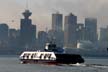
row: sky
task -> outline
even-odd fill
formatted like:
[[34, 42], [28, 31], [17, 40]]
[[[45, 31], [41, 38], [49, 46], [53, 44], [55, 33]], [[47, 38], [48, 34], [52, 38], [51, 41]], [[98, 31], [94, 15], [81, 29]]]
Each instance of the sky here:
[[[52, 28], [51, 27], [51, 15], [52, 13], [56, 13], [58, 11], [64, 15], [65, 16], [72, 12], [72, 13], [78, 17], [78, 23], [84, 23], [84, 19], [87, 17], [97, 18], [98, 24], [98, 28], [102, 27], [106, 27], [108, 24], [108, 0], [28, 0], [28, 9], [33, 13], [31, 17], [29, 17], [33, 20], [33, 24], [36, 25], [37, 25], [38, 30], [45, 30], [47, 26], [48, 29]], [[14, 28], [19, 29], [20, 27], [20, 19], [24, 17], [22, 15], [21, 13], [25, 11], [26, 7], [26, 0], [0, 0], [0, 23], [6, 23], [8, 24], [10, 28]]]

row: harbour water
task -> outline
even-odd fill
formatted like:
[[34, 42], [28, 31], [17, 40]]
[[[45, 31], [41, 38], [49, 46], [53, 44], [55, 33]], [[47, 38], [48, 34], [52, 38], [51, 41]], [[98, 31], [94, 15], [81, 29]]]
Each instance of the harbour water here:
[[50, 65], [36, 64], [20, 64], [19, 58], [16, 56], [1, 56], [0, 59], [0, 72], [108, 72], [108, 58], [85, 58], [85, 63], [80, 65], [79, 64], [75, 65]]

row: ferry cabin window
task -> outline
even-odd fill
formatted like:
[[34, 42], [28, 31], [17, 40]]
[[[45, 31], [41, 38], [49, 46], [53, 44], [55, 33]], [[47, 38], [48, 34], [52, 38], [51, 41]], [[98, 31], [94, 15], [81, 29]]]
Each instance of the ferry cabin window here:
[[46, 59], [50, 59], [51, 58], [51, 54], [41, 54], [39, 58], [42, 59], [42, 58]]
[[41, 54], [39, 58], [42, 59], [42, 58], [44, 54]]
[[31, 58], [36, 58], [37, 57], [37, 53], [33, 53], [31, 56]]
[[49, 60], [51, 58], [51, 54], [45, 54], [44, 59], [48, 58]]
[[23, 56], [23, 58], [27, 58], [28, 59], [30, 55], [29, 53], [25, 53]]

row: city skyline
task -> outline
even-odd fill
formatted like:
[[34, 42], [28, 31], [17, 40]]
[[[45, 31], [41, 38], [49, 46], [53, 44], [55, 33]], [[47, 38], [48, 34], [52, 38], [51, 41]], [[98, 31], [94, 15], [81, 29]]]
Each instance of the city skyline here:
[[[43, 50], [44, 48], [46, 43], [54, 38], [55, 39], [54, 41], [58, 47], [64, 47], [67, 51], [67, 52], [71, 52], [70, 50], [68, 51], [68, 47], [70, 49], [81, 49], [82, 54], [83, 52], [86, 53], [86, 49], [89, 56], [90, 51], [94, 52], [94, 49], [96, 49], [95, 51], [98, 51], [102, 49], [102, 51], [98, 54], [104, 53], [104, 49], [106, 52], [106, 49], [108, 46], [106, 42], [108, 42], [107, 39], [107, 34], [107, 29], [102, 29], [106, 31], [104, 33], [100, 33], [101, 34], [100, 37], [102, 37], [98, 39], [97, 30], [97, 19], [95, 18], [90, 18], [92, 17], [85, 18], [85, 23], [77, 23], [77, 18], [78, 18], [75, 14], [71, 13], [65, 16], [64, 15], [64, 20], [62, 14], [54, 13], [52, 13], [52, 29], [44, 31], [39, 31], [38, 34], [36, 33], [37, 29], [37, 24], [36, 26], [32, 24], [32, 19], [30, 19], [31, 15], [33, 14], [30, 10], [26, 9], [22, 14], [23, 18], [20, 19], [20, 29], [18, 30], [7, 27], [9, 26], [5, 23], [1, 23], [0, 26], [0, 36], [1, 34], [0, 47], [1, 48], [0, 50], [1, 54], [9, 53], [10, 54], [18, 54], [22, 51], [27, 50], [38, 50], [36, 49]], [[62, 19], [64, 22], [64, 30], [62, 30], [63, 26]], [[13, 53], [10, 52], [13, 51]], [[102, 38], [105, 37], [106, 37], [106, 38]], [[82, 50], [84, 49], [85, 51]], [[100, 31], [102, 32], [102, 30]], [[103, 46], [105, 47], [102, 47]], [[100, 49], [97, 49], [98, 48]]]
[[[39, 31], [39, 29], [41, 30], [45, 30], [46, 27], [51, 28], [51, 14], [54, 13], [58, 11], [65, 16], [65, 15], [69, 15], [67, 14], [71, 12], [74, 13], [77, 17], [78, 15], [78, 23], [84, 23], [84, 19], [87, 17], [96, 17], [98, 21], [98, 28], [101, 27], [105, 27], [107, 25], [108, 21], [107, 7], [108, 1], [106, 0], [97, 0], [99, 1], [93, 0], [84, 0], [80, 1], [76, 0], [49, 0], [51, 1], [47, 0], [39, 0], [39, 1], [37, 0], [33, 1], [35, 0], [30, 1], [30, 0], [28, 2], [29, 7], [28, 7], [33, 13], [32, 17], [30, 18], [33, 20], [33, 24], [36, 24], [38, 28]], [[0, 7], [1, 11], [0, 18], [0, 23], [6, 23], [8, 24], [10, 28], [16, 28], [16, 29], [20, 28], [20, 18], [23, 18], [21, 14], [26, 8], [26, 0], [0, 0]]]

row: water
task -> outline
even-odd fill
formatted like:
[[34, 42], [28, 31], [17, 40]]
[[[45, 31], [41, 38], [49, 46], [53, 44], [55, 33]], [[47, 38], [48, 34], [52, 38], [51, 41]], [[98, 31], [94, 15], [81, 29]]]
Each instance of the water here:
[[105, 59], [101, 58], [96, 59], [98, 58], [88, 58], [84, 60], [86, 60], [85, 64], [84, 64], [78, 65], [80, 64], [76, 65], [57, 65], [59, 66], [55, 65], [50, 65], [36, 64], [20, 64], [20, 62], [18, 58], [19, 57], [15, 57], [11, 56], [13, 57], [7, 56], [3, 57], [0, 57], [0, 72], [108, 72], [108, 58], [103, 58]]

